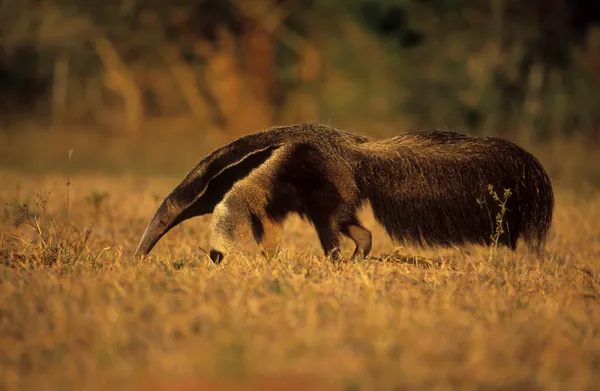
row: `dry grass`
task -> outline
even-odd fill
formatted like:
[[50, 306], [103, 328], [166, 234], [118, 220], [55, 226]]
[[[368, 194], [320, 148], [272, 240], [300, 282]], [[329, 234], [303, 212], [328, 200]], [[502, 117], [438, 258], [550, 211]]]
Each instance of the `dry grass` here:
[[[600, 196], [581, 200], [565, 190], [557, 190], [558, 203], [553, 232], [545, 255], [537, 258], [520, 249], [515, 255], [501, 250], [489, 259], [487, 249], [431, 251], [394, 247], [365, 211], [366, 224], [374, 231], [374, 259], [335, 267], [321, 258], [314, 230], [298, 220], [288, 222], [285, 253], [271, 261], [252, 254], [231, 259], [214, 267], [197, 247], [208, 245], [207, 218], [194, 219], [170, 232], [146, 261], [134, 261], [130, 255], [157, 204], [178, 180], [80, 175], [71, 177], [70, 187], [63, 175], [27, 176], [16, 172], [0, 171], [0, 280], [0, 390], [95, 390], [116, 389], [139, 390], [304, 390], [308, 389], [381, 390], [600, 390]], [[13, 201], [29, 204], [29, 221]], [[48, 204], [36, 206], [39, 191]], [[39, 227], [28, 227], [39, 214]], [[65, 217], [73, 226], [64, 228]]]

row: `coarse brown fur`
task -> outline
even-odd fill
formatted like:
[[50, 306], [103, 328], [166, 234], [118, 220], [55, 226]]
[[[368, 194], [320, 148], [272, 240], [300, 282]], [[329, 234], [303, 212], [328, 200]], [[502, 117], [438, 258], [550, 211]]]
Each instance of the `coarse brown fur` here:
[[236, 240], [251, 234], [267, 254], [275, 254], [280, 243], [283, 222], [292, 212], [301, 215], [314, 225], [325, 254], [337, 256], [341, 236], [346, 235], [357, 245], [353, 256], [367, 256], [371, 249], [371, 233], [359, 223], [357, 212], [362, 205], [370, 203], [376, 218], [394, 241], [429, 246], [449, 246], [469, 244], [492, 245], [500, 204], [490, 196], [489, 185], [502, 198], [504, 189], [510, 189], [503, 218], [503, 234], [498, 237], [498, 243], [514, 250], [521, 237], [531, 248], [540, 249], [550, 228], [554, 206], [554, 196], [549, 178], [536, 158], [512, 142], [492, 137], [475, 137], [448, 131], [412, 131], [392, 138], [377, 140], [343, 131], [324, 125], [305, 124], [277, 127], [245, 136], [213, 152], [198, 164], [161, 204], [139, 243], [136, 254], [147, 254], [161, 237], [174, 226], [191, 217], [212, 213], [211, 259], [220, 262], [226, 253], [234, 251]]

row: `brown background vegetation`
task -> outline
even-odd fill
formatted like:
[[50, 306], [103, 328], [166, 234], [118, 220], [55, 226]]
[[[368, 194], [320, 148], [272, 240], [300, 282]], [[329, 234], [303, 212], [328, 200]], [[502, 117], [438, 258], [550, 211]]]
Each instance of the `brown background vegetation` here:
[[279, 124], [309, 121], [322, 122], [376, 136], [388, 136], [413, 128], [446, 128], [469, 133], [502, 135], [532, 147], [552, 140], [562, 145], [579, 144], [591, 158], [600, 140], [599, 92], [600, 80], [600, 8], [594, 1], [538, 0], [525, 3], [513, 0], [476, 1], [466, 0], [397, 0], [307, 1], [285, 0], [180, 0], [169, 3], [148, 0], [70, 1], [6, 0], [0, 4], [0, 122], [1, 165], [36, 168], [64, 167], [64, 154], [74, 148], [74, 168], [172, 170], [168, 173], [179, 173], [212, 148], [243, 134]]

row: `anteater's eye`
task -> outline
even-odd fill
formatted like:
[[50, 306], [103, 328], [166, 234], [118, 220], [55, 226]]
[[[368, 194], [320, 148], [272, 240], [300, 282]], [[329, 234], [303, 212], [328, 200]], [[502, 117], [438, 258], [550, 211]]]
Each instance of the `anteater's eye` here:
[[161, 217], [159, 220], [159, 225], [162, 226], [166, 226], [168, 222], [168, 221], [167, 217]]
[[167, 210], [169, 214], [171, 214], [175, 212], [175, 206], [173, 202], [169, 197], [166, 201]]

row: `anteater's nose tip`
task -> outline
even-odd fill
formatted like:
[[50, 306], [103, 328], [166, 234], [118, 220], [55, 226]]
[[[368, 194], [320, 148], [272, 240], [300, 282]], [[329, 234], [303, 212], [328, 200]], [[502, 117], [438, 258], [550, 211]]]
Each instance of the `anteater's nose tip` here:
[[213, 249], [211, 249], [209, 253], [209, 256], [212, 261], [216, 264], [220, 264], [224, 257], [223, 253]]

